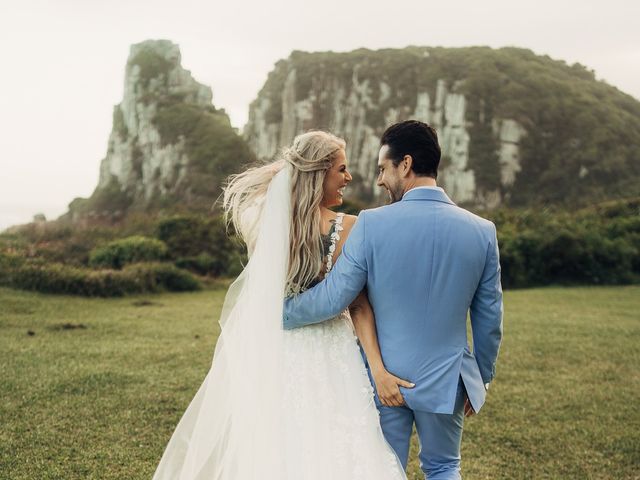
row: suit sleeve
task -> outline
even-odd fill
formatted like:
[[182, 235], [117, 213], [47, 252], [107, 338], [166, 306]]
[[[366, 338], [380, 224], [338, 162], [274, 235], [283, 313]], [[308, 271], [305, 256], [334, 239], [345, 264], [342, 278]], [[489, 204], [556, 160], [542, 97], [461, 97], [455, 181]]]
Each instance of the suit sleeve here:
[[283, 325], [285, 329], [292, 329], [324, 321], [334, 317], [347, 308], [365, 286], [367, 278], [367, 269], [365, 251], [365, 235], [366, 231], [365, 212], [361, 212], [344, 245], [342, 251], [333, 268], [324, 280], [312, 288], [294, 297], [286, 299], [284, 304]]
[[474, 353], [484, 384], [489, 383], [495, 377], [495, 366], [502, 338], [503, 324], [503, 307], [498, 244], [495, 226], [492, 223], [492, 237], [487, 250], [487, 255], [481, 279], [473, 298], [470, 309], [470, 314], [473, 337]]

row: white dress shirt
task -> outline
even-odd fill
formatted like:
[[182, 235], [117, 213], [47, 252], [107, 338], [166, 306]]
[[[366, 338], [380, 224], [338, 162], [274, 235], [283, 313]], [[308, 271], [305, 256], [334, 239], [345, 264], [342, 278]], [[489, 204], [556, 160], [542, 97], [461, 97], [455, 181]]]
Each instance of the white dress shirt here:
[[420, 186], [412, 188], [403, 194], [403, 198], [408, 192], [415, 190], [420, 189], [427, 189], [438, 190], [444, 192], [443, 188], [442, 188], [438, 186]]

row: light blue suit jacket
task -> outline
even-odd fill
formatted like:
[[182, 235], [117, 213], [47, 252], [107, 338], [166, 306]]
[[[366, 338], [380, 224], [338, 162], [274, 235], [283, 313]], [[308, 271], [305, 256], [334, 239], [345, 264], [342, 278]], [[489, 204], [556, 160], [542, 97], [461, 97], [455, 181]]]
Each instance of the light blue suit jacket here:
[[[325, 280], [300, 295], [286, 300], [284, 312], [284, 329], [291, 329], [330, 319], [345, 309], [365, 286], [374, 311], [379, 344], [385, 367], [392, 373], [417, 385], [412, 389], [401, 389], [407, 405], [414, 410], [436, 413], [453, 413], [458, 381], [461, 375], [474, 410], [478, 413], [485, 400], [485, 385], [494, 378], [496, 361], [502, 336], [502, 296], [498, 247], [495, 224], [456, 206], [442, 190], [417, 188], [407, 192], [401, 201], [387, 206], [361, 212], [334, 267]], [[467, 315], [469, 311], [473, 338], [473, 353], [467, 341]]]

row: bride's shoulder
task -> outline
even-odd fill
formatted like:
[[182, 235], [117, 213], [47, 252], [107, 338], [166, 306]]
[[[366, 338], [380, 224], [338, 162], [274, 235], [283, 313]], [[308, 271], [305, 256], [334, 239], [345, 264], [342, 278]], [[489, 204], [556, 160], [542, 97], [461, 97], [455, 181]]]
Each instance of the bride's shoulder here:
[[349, 229], [354, 225], [357, 220], [358, 217], [356, 215], [344, 214], [343, 217], [343, 222], [342, 222], [346, 230], [348, 227]]
[[345, 214], [344, 213], [342, 223], [344, 232], [343, 236], [345, 240], [347, 236], [348, 236], [352, 228], [356, 222], [358, 217], [354, 215]]

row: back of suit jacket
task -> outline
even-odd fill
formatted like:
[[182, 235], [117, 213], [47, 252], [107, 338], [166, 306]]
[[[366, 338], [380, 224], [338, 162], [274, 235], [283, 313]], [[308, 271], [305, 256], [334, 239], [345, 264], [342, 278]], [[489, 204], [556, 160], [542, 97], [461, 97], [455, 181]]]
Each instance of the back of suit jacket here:
[[[485, 385], [495, 376], [495, 364], [502, 335], [502, 293], [500, 283], [500, 270], [495, 226], [490, 222], [456, 206], [441, 189], [418, 188], [408, 191], [401, 201], [391, 205], [362, 212], [334, 268], [325, 281], [285, 305], [285, 325], [313, 323], [328, 318], [346, 307], [365, 285], [375, 314], [378, 339], [385, 367], [392, 373], [416, 384], [414, 389], [401, 389], [407, 404], [412, 409], [436, 413], [452, 413], [459, 376], [463, 379], [469, 398], [476, 412], [480, 410], [485, 398]], [[468, 346], [467, 331], [468, 312], [470, 314], [473, 337], [473, 354]]]

